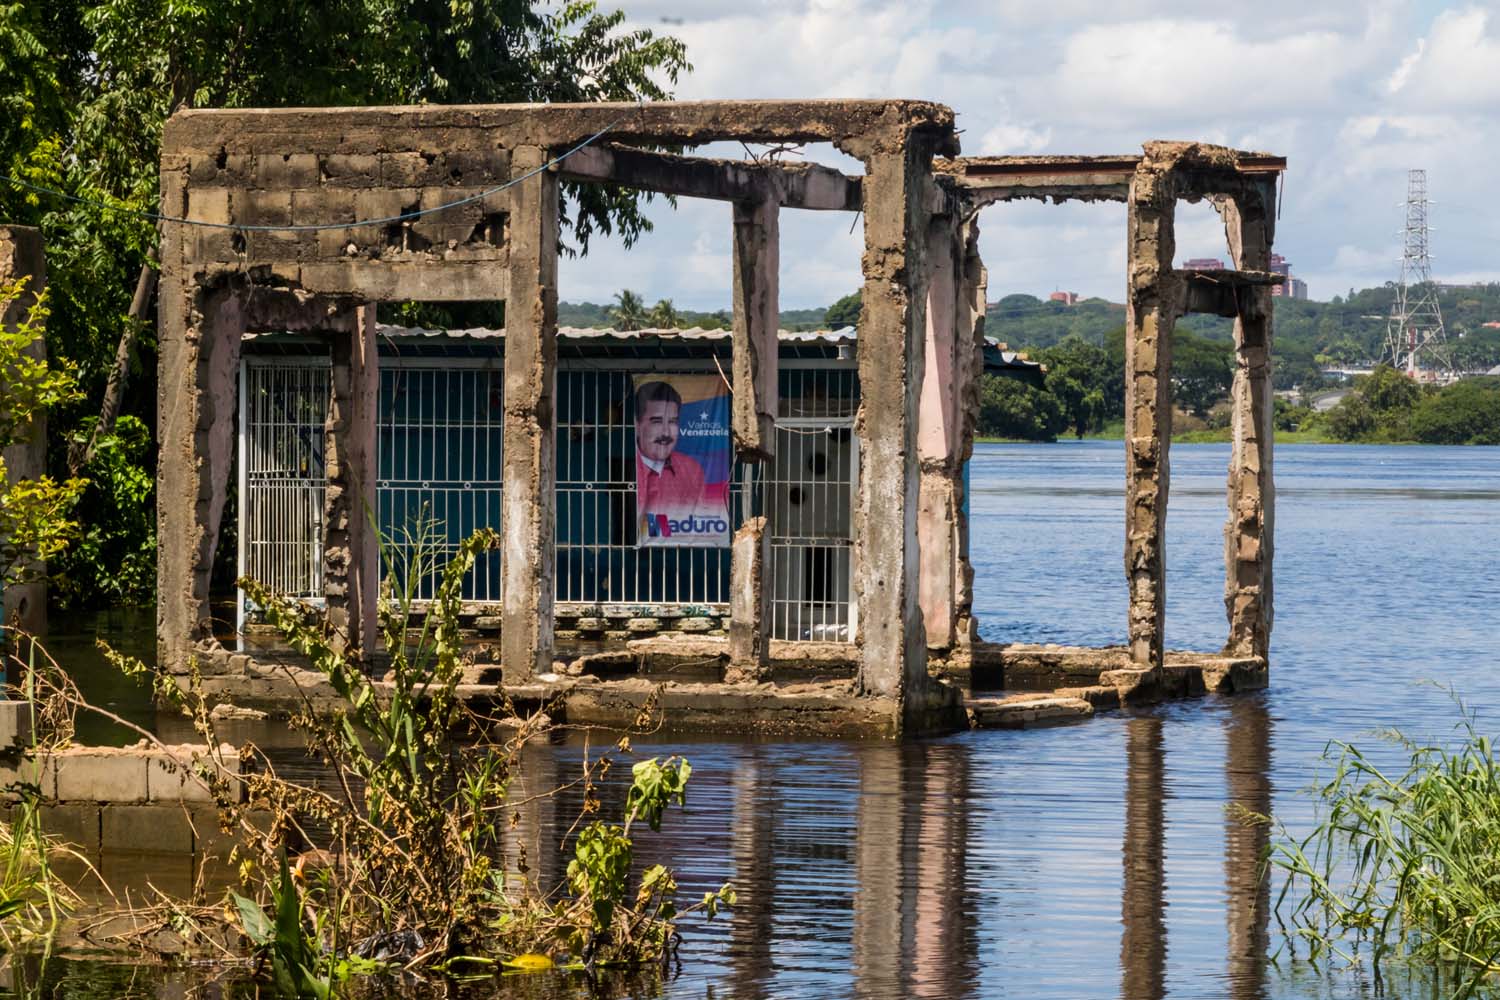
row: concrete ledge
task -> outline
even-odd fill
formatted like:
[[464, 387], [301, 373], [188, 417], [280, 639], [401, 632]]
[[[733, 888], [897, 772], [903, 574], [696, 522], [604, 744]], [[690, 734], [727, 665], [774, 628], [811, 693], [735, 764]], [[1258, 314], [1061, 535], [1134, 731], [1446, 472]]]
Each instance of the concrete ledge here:
[[966, 705], [973, 728], [1000, 728], [1015, 729], [1034, 728], [1086, 721], [1094, 715], [1094, 704], [1083, 698], [1059, 695], [1037, 694], [1026, 694], [995, 698], [978, 697], [969, 699]]
[[[124, 748], [100, 747], [72, 747], [24, 757], [0, 768], [0, 795], [8, 801], [17, 801], [20, 785], [35, 785], [43, 802], [70, 805], [82, 803], [111, 804], [154, 804], [211, 803], [214, 799], [207, 786], [191, 771], [198, 762], [208, 760], [209, 748], [198, 744], [163, 748], [138, 745]], [[243, 801], [244, 788], [240, 778], [240, 761], [236, 748], [226, 745], [218, 749], [223, 768], [218, 768], [230, 782], [228, 791], [235, 801]]]

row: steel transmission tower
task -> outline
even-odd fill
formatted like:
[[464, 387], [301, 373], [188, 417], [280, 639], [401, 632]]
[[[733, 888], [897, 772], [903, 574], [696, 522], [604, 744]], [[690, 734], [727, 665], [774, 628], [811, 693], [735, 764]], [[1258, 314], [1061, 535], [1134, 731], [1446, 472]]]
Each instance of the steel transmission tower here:
[[1432, 281], [1429, 248], [1428, 207], [1426, 174], [1424, 169], [1410, 169], [1408, 173], [1408, 189], [1401, 275], [1388, 324], [1384, 361], [1414, 376], [1424, 370], [1452, 374], [1453, 365], [1446, 338], [1436, 287]]

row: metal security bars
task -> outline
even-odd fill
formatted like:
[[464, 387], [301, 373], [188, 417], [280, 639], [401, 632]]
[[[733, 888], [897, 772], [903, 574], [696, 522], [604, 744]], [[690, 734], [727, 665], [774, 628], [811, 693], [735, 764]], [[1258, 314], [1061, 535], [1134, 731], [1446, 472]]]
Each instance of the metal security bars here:
[[[650, 368], [638, 361], [631, 368], [594, 366], [579, 362], [559, 370], [556, 393], [556, 547], [555, 600], [577, 614], [607, 605], [639, 606], [646, 615], [651, 606], [710, 609], [729, 602], [730, 552], [728, 548], [637, 548], [633, 373]], [[744, 467], [736, 468], [731, 490], [730, 523], [735, 526], [743, 522], [749, 496]], [[712, 373], [716, 368], [709, 366], [675, 366], [672, 373]]]
[[858, 474], [858, 440], [852, 430], [858, 403], [858, 373], [851, 368], [784, 368], [780, 373], [780, 394], [775, 455], [760, 486], [771, 538], [769, 576], [772, 583], [770, 633], [774, 638], [797, 641], [851, 641], [854, 633], [851, 596], [852, 510]]
[[[377, 424], [377, 519], [399, 586], [409, 587], [416, 601], [432, 600], [442, 572], [463, 540], [481, 527], [500, 528], [503, 443], [503, 376], [500, 359], [386, 359], [382, 359]], [[470, 602], [501, 602], [501, 553], [490, 551], [479, 554], [462, 587], [463, 600]]]
[[[722, 615], [731, 600], [729, 548], [639, 548], [636, 543], [635, 454], [632, 374], [654, 368], [652, 359], [564, 360], [556, 384], [556, 598], [559, 614], [585, 615], [622, 607]], [[852, 361], [808, 358], [782, 360], [775, 459], [763, 465], [737, 465], [731, 491], [730, 524], [764, 513], [770, 533], [771, 636], [792, 641], [849, 641], [855, 628], [851, 598], [852, 510], [859, 472], [858, 440], [852, 429], [860, 391]], [[422, 539], [429, 561], [411, 583], [417, 601], [432, 599], [438, 572], [461, 540], [478, 527], [501, 526], [503, 379], [500, 358], [396, 358], [382, 357], [377, 420], [376, 516], [403, 583], [409, 578], [402, 569]], [[249, 356], [242, 371], [240, 569], [290, 596], [316, 601], [322, 598], [324, 439], [329, 393], [328, 358]], [[500, 551], [483, 554], [463, 584], [464, 602], [497, 605], [502, 601]], [[663, 373], [718, 373], [711, 359], [657, 360]]]
[[[287, 596], [310, 600], [322, 599], [322, 544], [326, 476], [324, 464], [325, 424], [329, 399], [328, 359], [302, 359], [248, 360], [242, 368], [240, 401], [241, 427], [239, 458], [239, 572]], [[243, 600], [238, 613], [243, 621]]]

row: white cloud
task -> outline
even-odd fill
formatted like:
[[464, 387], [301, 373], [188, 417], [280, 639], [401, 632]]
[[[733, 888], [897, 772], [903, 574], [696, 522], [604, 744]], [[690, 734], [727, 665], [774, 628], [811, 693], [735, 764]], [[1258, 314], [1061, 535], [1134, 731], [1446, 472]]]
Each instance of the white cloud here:
[[[683, 37], [696, 70], [677, 87], [679, 98], [913, 97], [940, 100], [957, 111], [965, 153], [1125, 153], [1151, 138], [1200, 138], [1289, 156], [1276, 243], [1317, 297], [1396, 277], [1391, 242], [1400, 225], [1407, 167], [1427, 167], [1433, 197], [1434, 248], [1439, 275], [1491, 273], [1499, 215], [1489, 193], [1500, 144], [1493, 116], [1500, 103], [1500, 19], [1468, 0], [1428, 8], [1412, 0], [1314, 4], [1301, 0], [1266, 0], [1242, 9], [1180, 0], [1048, 0], [620, 0], [637, 24]], [[1124, 282], [1124, 213], [1120, 206], [1006, 205], [987, 210], [981, 220], [981, 248], [990, 272], [991, 295], [1060, 288], [1121, 299]], [[729, 228], [726, 206], [683, 203], [675, 214], [658, 201], [649, 210], [659, 229], [632, 251], [604, 244], [586, 261], [564, 263], [563, 297], [603, 300], [625, 286], [696, 309], [729, 305]], [[787, 308], [830, 302], [857, 285], [862, 236], [850, 217], [788, 212], [783, 216], [782, 291]], [[1222, 255], [1223, 237], [1216, 220], [1183, 210], [1180, 255]], [[815, 146], [808, 157], [827, 162], [838, 158]], [[723, 147], [713, 155], [739, 156], [738, 147]]]
[[1429, 35], [1419, 41], [1415, 51], [1404, 59], [1388, 82], [1389, 91], [1410, 107], [1434, 107], [1446, 110], [1494, 108], [1500, 105], [1500, 30], [1492, 21], [1491, 12], [1477, 6], [1439, 14], [1433, 23]]

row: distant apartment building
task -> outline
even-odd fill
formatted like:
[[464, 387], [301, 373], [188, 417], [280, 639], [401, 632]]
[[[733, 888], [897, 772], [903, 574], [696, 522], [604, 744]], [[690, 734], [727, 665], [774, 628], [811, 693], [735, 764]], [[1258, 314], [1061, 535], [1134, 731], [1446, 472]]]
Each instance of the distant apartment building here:
[[1270, 258], [1270, 270], [1274, 273], [1283, 276], [1286, 280], [1279, 284], [1272, 286], [1272, 295], [1276, 297], [1284, 297], [1303, 300], [1307, 299], [1308, 295], [1306, 283], [1292, 276], [1290, 263], [1281, 255], [1273, 253]]
[[1183, 268], [1189, 270], [1223, 270], [1227, 268], [1221, 259], [1215, 258], [1195, 258], [1184, 261]]
[[1053, 302], [1057, 302], [1067, 306], [1071, 306], [1077, 304], [1079, 297], [1076, 292], [1056, 291], [1049, 296], [1049, 301]]

